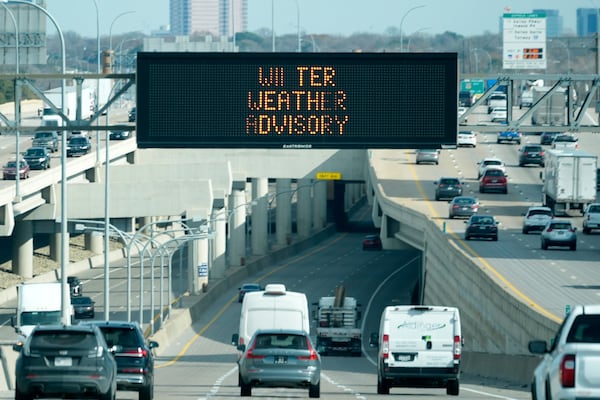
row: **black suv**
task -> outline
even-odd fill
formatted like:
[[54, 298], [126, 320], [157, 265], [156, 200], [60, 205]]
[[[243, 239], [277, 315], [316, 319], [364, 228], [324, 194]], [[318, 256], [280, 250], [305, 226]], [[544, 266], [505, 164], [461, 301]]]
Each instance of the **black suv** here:
[[96, 326], [76, 325], [71, 326], [57, 325], [37, 326], [32, 331], [25, 342], [13, 345], [13, 349], [20, 353], [16, 361], [15, 376], [15, 400], [32, 399], [38, 397], [49, 397], [90, 398], [106, 400], [112, 400], [116, 398], [117, 385], [116, 380], [117, 366], [113, 353], [119, 347], [109, 348], [100, 330]]
[[81, 324], [88, 324], [96, 326], [100, 329], [106, 341], [109, 346], [118, 346], [119, 350], [114, 354], [117, 362], [117, 387], [119, 390], [132, 391], [138, 391], [139, 395], [139, 400], [150, 400], [153, 398], [154, 386], [154, 357], [151, 350], [160, 346], [156, 341], [147, 341], [144, 337], [141, 329], [138, 323], [134, 322], [120, 321], [89, 321]]
[[544, 150], [542, 146], [537, 144], [527, 144], [522, 147], [519, 151], [519, 166], [522, 167], [526, 165], [533, 164], [538, 165], [544, 167]]

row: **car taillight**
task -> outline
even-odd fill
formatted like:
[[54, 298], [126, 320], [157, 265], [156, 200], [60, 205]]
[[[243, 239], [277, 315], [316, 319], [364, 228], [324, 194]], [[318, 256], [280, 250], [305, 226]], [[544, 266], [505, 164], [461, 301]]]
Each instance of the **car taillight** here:
[[563, 387], [575, 387], [575, 365], [576, 367], [575, 358], [575, 354], [567, 354], [561, 359], [559, 374], [560, 372], [560, 382]]
[[547, 232], [552, 232], [553, 230], [553, 228], [549, 227], [547, 230]]
[[383, 359], [388, 359], [389, 357], [389, 335], [385, 334], [383, 335], [382, 346], [382, 355]]
[[569, 232], [574, 233], [575, 231], [575, 230], [572, 226], [570, 229], [569, 227]]
[[454, 360], [459, 360], [461, 357], [461, 341], [460, 336], [456, 335], [454, 336], [453, 349], [453, 356]]
[[460, 207], [457, 205], [453, 205], [453, 209], [456, 209]]
[[254, 355], [253, 352], [255, 347], [255, 343], [257, 342], [254, 342], [250, 348], [249, 348], [245, 354], [245, 357], [248, 359], [263, 359], [264, 357], [264, 355]]
[[318, 359], [318, 355], [316, 351], [313, 347], [308, 338], [306, 338], [307, 346], [310, 352], [309, 356], [298, 356], [298, 359], [303, 360], [310, 360], [315, 361]]
[[140, 348], [139, 347], [135, 349], [125, 350], [119, 354], [122, 354], [132, 356], [144, 357], [144, 358], [148, 356], [148, 352], [146, 349]]

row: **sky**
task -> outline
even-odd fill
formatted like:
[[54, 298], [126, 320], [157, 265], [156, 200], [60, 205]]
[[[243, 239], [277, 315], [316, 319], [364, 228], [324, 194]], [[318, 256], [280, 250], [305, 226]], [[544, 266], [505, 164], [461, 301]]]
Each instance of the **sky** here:
[[[400, 29], [400, 24], [405, 35], [416, 33], [432, 35], [449, 31], [468, 36], [478, 35], [487, 32], [498, 33], [499, 18], [507, 9], [514, 13], [527, 13], [536, 8], [558, 9], [563, 18], [565, 30], [574, 33], [576, 29], [576, 8], [600, 8], [600, 0], [366, 0], [248, 0], [248, 31], [253, 32], [265, 27], [270, 31], [274, 19], [276, 35], [297, 33], [298, 15], [302, 33], [314, 35], [323, 34], [336, 34], [347, 36], [357, 32], [386, 33], [391, 28]], [[169, 25], [169, 0], [69, 0], [46, 0], [47, 10], [57, 22], [63, 32], [74, 31], [85, 37], [96, 37], [97, 16], [99, 21], [101, 37], [135, 31], [147, 34]], [[276, 11], [273, 19], [272, 8]], [[99, 11], [96, 15], [96, 3]]]

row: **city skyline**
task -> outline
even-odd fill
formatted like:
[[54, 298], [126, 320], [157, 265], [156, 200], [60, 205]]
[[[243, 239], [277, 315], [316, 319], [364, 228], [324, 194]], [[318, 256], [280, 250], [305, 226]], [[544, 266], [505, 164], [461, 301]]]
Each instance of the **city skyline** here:
[[[405, 35], [417, 33], [432, 35], [448, 31], [470, 36], [486, 33], [499, 33], [499, 18], [504, 12], [527, 13], [535, 9], [557, 9], [564, 22], [564, 34], [576, 34], [576, 8], [600, 8], [600, 0], [575, 0], [568, 2], [561, 0], [522, 0], [518, 1], [490, 0], [483, 2], [476, 0], [418, 0], [402, 2], [391, 0], [371, 0], [366, 7], [364, 2], [356, 0], [328, 0], [324, 2], [317, 0], [248, 0], [248, 31], [254, 32], [264, 28], [270, 32], [273, 21], [277, 35], [298, 33], [298, 20], [302, 34], [327, 34], [348, 36], [354, 33], [368, 33], [384, 34], [393, 31], [399, 32], [401, 25]], [[147, 0], [130, 0], [126, 2], [115, 0], [96, 0], [98, 4], [101, 36], [139, 31], [148, 35], [169, 26], [169, 0], [153, 0], [153, 7], [148, 7]], [[47, 8], [64, 32], [73, 31], [85, 37], [96, 37], [96, 15], [94, 0], [80, 0], [76, 2], [67, 2], [63, 0], [47, 0]]]

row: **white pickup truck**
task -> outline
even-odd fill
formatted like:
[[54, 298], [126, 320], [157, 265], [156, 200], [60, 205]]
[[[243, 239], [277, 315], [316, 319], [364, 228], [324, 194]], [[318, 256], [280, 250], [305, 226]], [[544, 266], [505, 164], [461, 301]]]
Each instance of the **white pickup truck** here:
[[538, 340], [530, 341], [528, 346], [531, 353], [544, 355], [541, 362], [535, 369], [531, 388], [533, 400], [552, 399], [600, 398], [600, 305], [579, 305], [572, 308], [561, 325], [549, 349], [545, 340]]

